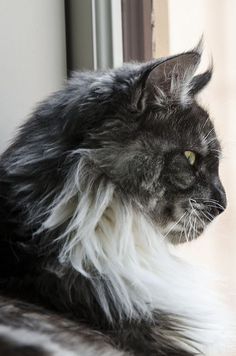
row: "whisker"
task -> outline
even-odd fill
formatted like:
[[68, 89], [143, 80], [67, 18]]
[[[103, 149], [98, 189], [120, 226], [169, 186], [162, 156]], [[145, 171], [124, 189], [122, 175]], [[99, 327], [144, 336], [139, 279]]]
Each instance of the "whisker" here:
[[211, 208], [222, 208], [220, 209], [224, 210], [223, 206], [219, 206], [211, 204], [206, 204], [206, 207]]
[[209, 221], [212, 222], [213, 218], [211, 218], [208, 216], [202, 211], [201, 210], [202, 215], [206, 217], [205, 218]]
[[203, 228], [204, 228], [206, 224], [205, 223], [201, 218], [196, 209], [195, 210], [194, 212], [197, 218], [200, 222], [201, 223]]
[[[208, 200], [201, 198], [197, 198], [197, 200], [202, 202], [203, 202], [203, 203], [206, 207], [208, 203], [212, 204], [213, 206], [211, 207], [217, 207], [217, 206], [223, 209], [224, 211], [225, 207], [224, 206], [220, 204], [217, 200], [213, 199], [206, 199]], [[195, 200], [193, 198], [192, 200], [194, 200], [194, 201], [197, 205], [197, 201]]]
[[206, 125], [210, 120], [209, 116], [205, 121], [203, 125], [202, 126], [202, 131], [204, 129]]
[[209, 134], [206, 134], [203, 138], [204, 141], [208, 140], [207, 139], [214, 130], [214, 128], [213, 128], [207, 133]]
[[217, 202], [213, 202], [210, 201], [205, 203], [208, 204], [208, 203], [212, 204], [213, 207], [217, 207], [217, 206], [223, 209], [224, 209], [223, 205], [221, 205], [221, 204]]
[[190, 224], [189, 235], [188, 235], [190, 239], [191, 240], [192, 240], [191, 236], [194, 235], [194, 223], [193, 218], [194, 210], [191, 214], [190, 219]]
[[[183, 233], [185, 232], [185, 229], [186, 219], [184, 219], [184, 224], [181, 230], [181, 233], [179, 239], [179, 244], [181, 242]], [[187, 211], [186, 214], [187, 216]]]
[[186, 211], [179, 219], [176, 223], [175, 222], [164, 236], [164, 238], [166, 238], [170, 232], [174, 229], [175, 226], [180, 223], [180, 222], [187, 213]]
[[191, 239], [191, 232], [193, 227], [192, 220], [192, 215], [194, 210], [193, 207], [189, 214], [189, 218], [187, 223], [186, 228], [185, 234], [186, 242], [189, 242]]
[[184, 221], [184, 236], [187, 243], [187, 236], [186, 238], [187, 232], [187, 225], [189, 220], [187, 220], [187, 217]]
[[199, 231], [197, 227], [197, 218], [195, 215], [195, 222], [194, 226], [195, 230], [195, 238], [199, 235]]

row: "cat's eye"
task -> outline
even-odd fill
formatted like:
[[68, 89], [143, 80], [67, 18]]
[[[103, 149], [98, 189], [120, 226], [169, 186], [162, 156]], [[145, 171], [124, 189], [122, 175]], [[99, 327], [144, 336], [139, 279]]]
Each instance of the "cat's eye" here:
[[191, 166], [192, 164], [192, 167], [195, 163], [196, 159], [196, 154], [192, 151], [185, 151], [184, 154], [185, 156], [188, 160]]

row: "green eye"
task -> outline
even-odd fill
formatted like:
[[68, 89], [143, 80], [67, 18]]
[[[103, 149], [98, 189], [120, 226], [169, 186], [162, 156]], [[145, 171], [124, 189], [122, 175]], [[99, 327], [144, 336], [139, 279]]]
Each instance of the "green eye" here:
[[192, 151], [185, 151], [184, 154], [185, 156], [188, 160], [190, 164], [190, 165], [194, 165], [194, 164], [196, 160], [196, 154]]

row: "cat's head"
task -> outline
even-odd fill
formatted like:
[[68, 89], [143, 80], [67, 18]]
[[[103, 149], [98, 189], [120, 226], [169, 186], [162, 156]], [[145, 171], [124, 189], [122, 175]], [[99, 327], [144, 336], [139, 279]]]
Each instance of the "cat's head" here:
[[219, 178], [219, 167], [220, 145], [213, 126], [208, 114], [196, 101], [196, 96], [210, 80], [212, 73], [212, 68], [201, 74], [194, 75], [200, 61], [201, 55], [199, 49], [195, 50], [144, 64], [134, 64], [98, 77], [93, 82], [90, 87], [90, 95], [104, 106], [104, 111], [101, 117], [97, 116], [97, 121], [84, 137], [84, 147], [90, 149], [90, 157], [98, 169], [114, 184], [117, 194], [150, 219], [169, 240], [175, 243], [193, 239], [202, 233], [206, 225], [224, 210], [226, 206], [226, 200], [225, 193]]

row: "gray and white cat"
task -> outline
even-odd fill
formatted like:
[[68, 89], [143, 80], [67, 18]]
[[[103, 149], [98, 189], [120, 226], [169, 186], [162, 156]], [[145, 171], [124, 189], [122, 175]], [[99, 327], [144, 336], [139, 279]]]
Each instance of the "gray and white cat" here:
[[203, 276], [185, 262], [172, 255], [169, 249], [169, 243], [179, 243], [197, 238], [211, 221], [226, 208], [226, 198], [218, 173], [220, 146], [212, 123], [207, 113], [196, 101], [196, 96], [211, 79], [212, 68], [201, 74], [195, 75], [202, 54], [197, 47], [192, 51], [142, 64], [128, 64], [119, 69], [102, 72], [85, 72], [76, 74], [65, 87], [40, 104], [31, 117], [20, 129], [13, 142], [0, 159], [0, 221], [1, 225], [0, 256], [1, 293], [0, 306], [0, 355], [75, 355], [84, 356], [97, 355], [184, 356], [220, 354], [226, 350], [227, 322], [222, 308], [208, 290]]

